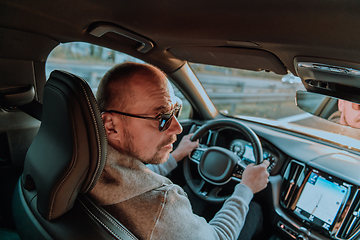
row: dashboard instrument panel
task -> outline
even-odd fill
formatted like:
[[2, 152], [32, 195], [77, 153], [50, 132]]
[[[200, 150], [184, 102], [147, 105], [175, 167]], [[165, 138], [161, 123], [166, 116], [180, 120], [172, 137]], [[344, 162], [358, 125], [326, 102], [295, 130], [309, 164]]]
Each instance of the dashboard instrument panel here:
[[[251, 143], [241, 139], [236, 139], [231, 142], [231, 143], [229, 147], [229, 150], [233, 151], [244, 163], [248, 165], [248, 164], [255, 163], [255, 159], [252, 146]], [[278, 157], [273, 153], [266, 149], [263, 149], [263, 160], [268, 160], [270, 163], [268, 169], [270, 172], [275, 165], [276, 165]]]
[[[233, 152], [247, 165], [255, 162], [255, 158], [254, 156], [252, 144], [247, 140], [243, 134], [239, 132], [232, 129], [226, 129], [226, 128], [218, 131], [217, 135], [216, 133], [215, 145], [226, 148]], [[273, 175], [276, 174], [280, 168], [282, 163], [284, 162], [284, 154], [280, 150], [264, 139], [260, 139], [262, 145], [263, 151], [263, 159], [269, 161], [270, 163], [268, 170], [272, 176]]]

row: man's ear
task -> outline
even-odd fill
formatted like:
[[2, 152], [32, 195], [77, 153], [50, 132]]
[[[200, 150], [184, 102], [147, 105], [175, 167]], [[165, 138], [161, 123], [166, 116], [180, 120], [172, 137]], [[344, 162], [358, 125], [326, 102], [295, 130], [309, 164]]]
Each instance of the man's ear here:
[[111, 145], [117, 144], [119, 142], [120, 138], [119, 134], [119, 130], [114, 122], [115, 120], [111, 114], [107, 113], [103, 113], [102, 115], [102, 119], [104, 124], [105, 130], [107, 137], [109, 143], [113, 143]]

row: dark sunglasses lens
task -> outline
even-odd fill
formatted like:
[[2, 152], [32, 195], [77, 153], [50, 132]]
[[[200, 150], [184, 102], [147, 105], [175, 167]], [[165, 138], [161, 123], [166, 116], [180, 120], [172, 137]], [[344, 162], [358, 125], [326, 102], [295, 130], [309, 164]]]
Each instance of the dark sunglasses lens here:
[[172, 119], [172, 117], [173, 115], [164, 114], [160, 119], [159, 124], [159, 131], [161, 132], [166, 131], [169, 127], [171, 123]]
[[173, 117], [173, 116], [177, 117], [179, 116], [181, 111], [181, 107], [179, 107], [175, 109], [174, 110], [171, 114], [165, 114], [161, 115], [161, 117], [159, 123], [159, 131], [161, 132], [165, 131], [170, 127]]
[[176, 107], [174, 114], [176, 117], [177, 119], [179, 117], [181, 113], [182, 107], [178, 107], [177, 109]]
[[360, 104], [352, 103], [352, 108], [355, 110], [360, 110]]

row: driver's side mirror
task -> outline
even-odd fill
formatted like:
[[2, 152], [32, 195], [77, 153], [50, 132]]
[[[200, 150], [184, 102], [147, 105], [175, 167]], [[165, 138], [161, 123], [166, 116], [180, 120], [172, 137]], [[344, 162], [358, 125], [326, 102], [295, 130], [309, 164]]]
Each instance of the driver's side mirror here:
[[296, 103], [299, 108], [309, 113], [335, 123], [356, 128], [360, 128], [360, 104], [328, 96], [316, 93], [304, 91], [297, 91], [296, 96]]

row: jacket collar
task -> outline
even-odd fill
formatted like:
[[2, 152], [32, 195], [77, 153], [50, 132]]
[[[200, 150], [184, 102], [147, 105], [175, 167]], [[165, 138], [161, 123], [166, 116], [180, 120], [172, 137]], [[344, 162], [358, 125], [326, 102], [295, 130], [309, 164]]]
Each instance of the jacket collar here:
[[143, 163], [137, 159], [120, 153], [109, 145], [108, 146], [108, 150], [107, 161], [103, 171], [98, 181], [94, 187], [88, 194], [100, 205], [110, 205], [125, 201], [146, 192], [168, 184], [173, 184], [170, 180], [153, 172]]

